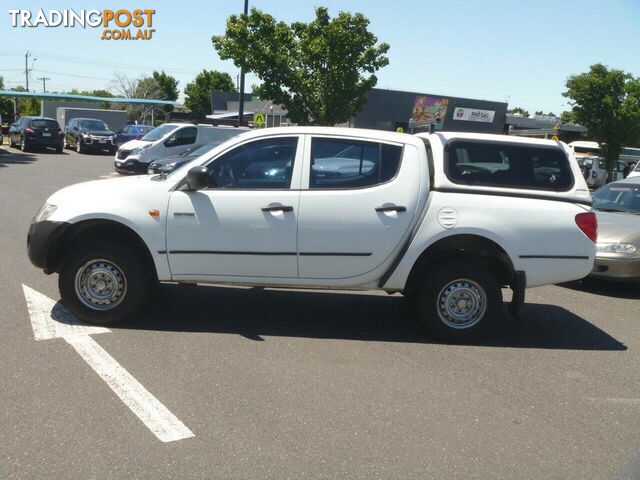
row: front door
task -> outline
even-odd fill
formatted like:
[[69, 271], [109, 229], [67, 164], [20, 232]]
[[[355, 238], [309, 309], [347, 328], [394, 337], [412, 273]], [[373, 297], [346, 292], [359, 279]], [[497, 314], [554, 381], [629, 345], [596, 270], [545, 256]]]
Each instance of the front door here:
[[358, 283], [357, 278], [371, 272], [384, 263], [407, 235], [416, 214], [420, 185], [420, 176], [418, 151], [413, 147], [396, 144], [337, 137], [314, 136], [311, 140], [304, 177], [308, 182], [308, 190], [303, 185], [300, 200], [299, 241], [299, 273], [301, 279], [340, 279], [353, 278]]
[[301, 170], [302, 139], [295, 135], [286, 135], [247, 141], [226, 151], [206, 165], [211, 182], [210, 188], [194, 192], [176, 191], [171, 194], [168, 212], [167, 229], [168, 254], [172, 276], [177, 279], [183, 278], [211, 280], [222, 277], [252, 277], [297, 278], [297, 233], [299, 190]]

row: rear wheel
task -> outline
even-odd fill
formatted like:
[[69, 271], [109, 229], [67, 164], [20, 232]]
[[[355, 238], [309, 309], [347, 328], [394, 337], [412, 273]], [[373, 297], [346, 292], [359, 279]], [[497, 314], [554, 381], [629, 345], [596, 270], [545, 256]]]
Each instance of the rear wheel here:
[[23, 152], [27, 152], [29, 151], [29, 147], [24, 136], [22, 136], [21, 141], [21, 149]]
[[502, 293], [500, 285], [491, 271], [485, 267], [464, 262], [443, 265], [425, 275], [416, 291], [415, 300], [415, 310], [419, 320], [431, 335], [446, 341], [459, 341], [475, 337], [484, 331], [500, 316], [502, 309]]
[[64, 305], [81, 320], [98, 325], [111, 325], [124, 321], [136, 313], [146, 301], [151, 285], [149, 270], [138, 254], [127, 246], [117, 242], [96, 242], [77, 246], [72, 247], [62, 263], [59, 274], [59, 289]]

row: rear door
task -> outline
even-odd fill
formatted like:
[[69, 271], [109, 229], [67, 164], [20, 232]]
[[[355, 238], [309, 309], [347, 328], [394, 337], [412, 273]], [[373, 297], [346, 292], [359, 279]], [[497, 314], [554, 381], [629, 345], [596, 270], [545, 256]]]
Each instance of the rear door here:
[[333, 136], [308, 136], [302, 188], [300, 199], [299, 237], [298, 241], [300, 277], [308, 279], [341, 279], [362, 276], [382, 265], [400, 244], [416, 215], [420, 187], [418, 153], [415, 147], [399, 144]]
[[48, 119], [41, 119], [35, 118], [31, 120], [30, 125], [34, 133], [34, 137], [39, 143], [46, 144], [53, 144], [57, 143], [60, 137], [60, 128], [56, 120]]

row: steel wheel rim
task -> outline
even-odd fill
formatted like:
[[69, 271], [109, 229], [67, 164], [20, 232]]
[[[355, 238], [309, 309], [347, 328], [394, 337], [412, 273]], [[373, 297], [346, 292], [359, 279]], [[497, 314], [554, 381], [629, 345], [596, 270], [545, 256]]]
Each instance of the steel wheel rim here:
[[440, 320], [449, 327], [455, 329], [467, 329], [472, 327], [478, 323], [483, 317], [487, 310], [487, 295], [483, 288], [477, 283], [468, 279], [457, 279], [444, 286], [440, 292], [437, 299], [437, 310]]
[[112, 262], [104, 259], [95, 259], [89, 261], [79, 268], [76, 274], [74, 284], [77, 297], [85, 306], [93, 310], [100, 311], [105, 311], [110, 310], [118, 306], [125, 299], [127, 288], [126, 278], [120, 268]]
[[76, 142], [76, 149], [77, 153], [81, 153], [81, 142], [82, 141], [78, 140]]
[[24, 136], [21, 140], [21, 144], [20, 145], [22, 150], [24, 150], [26, 146], [26, 142], [24, 138]]

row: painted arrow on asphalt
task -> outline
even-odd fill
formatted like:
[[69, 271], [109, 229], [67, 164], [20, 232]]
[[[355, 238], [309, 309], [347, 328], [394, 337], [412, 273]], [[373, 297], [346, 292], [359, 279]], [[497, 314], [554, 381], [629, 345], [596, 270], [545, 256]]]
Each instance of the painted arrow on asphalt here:
[[192, 437], [195, 435], [158, 400], [149, 392], [89, 335], [111, 332], [108, 328], [86, 325], [62, 306], [50, 298], [23, 284], [23, 289], [32, 325], [35, 340], [40, 341], [58, 338], [64, 339], [108, 385], [113, 391], [152, 432], [163, 442], [170, 442]]

